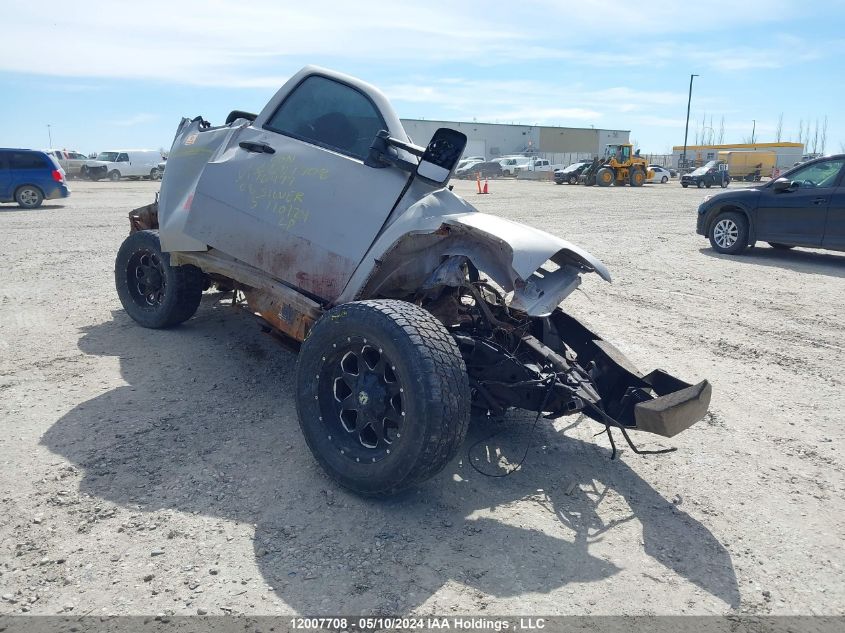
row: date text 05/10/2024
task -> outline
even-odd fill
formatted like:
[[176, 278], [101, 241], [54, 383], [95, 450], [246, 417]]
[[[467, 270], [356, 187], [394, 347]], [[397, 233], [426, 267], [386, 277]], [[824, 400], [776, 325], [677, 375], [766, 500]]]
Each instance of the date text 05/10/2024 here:
[[497, 633], [503, 631], [528, 631], [545, 629], [545, 618], [528, 617], [508, 618], [451, 617], [296, 617], [290, 620], [291, 628], [297, 630], [323, 630], [341, 632], [358, 630], [362, 631], [387, 629], [394, 630], [421, 631], [444, 630], [471, 631], [491, 631]]

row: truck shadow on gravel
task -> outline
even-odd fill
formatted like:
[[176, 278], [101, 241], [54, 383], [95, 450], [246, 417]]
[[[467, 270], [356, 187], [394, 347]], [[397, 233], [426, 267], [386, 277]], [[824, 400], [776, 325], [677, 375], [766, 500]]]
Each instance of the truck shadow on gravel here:
[[[468, 447], [474, 458], [498, 451], [518, 462], [531, 424], [511, 425], [490, 439], [491, 426], [475, 423], [462, 453], [442, 474], [417, 489], [387, 501], [365, 500], [344, 492], [325, 476], [308, 452], [297, 423], [293, 391], [295, 357], [258, 332], [250, 319], [208, 296], [195, 319], [168, 332], [144, 330], [119, 311], [109, 320], [84, 330], [78, 347], [88, 355], [117, 357], [127, 385], [112, 389], [76, 407], [57, 421], [44, 435], [41, 443], [81, 469], [80, 492], [111, 502], [132, 512], [170, 509], [254, 525], [255, 564], [283, 602], [300, 613], [405, 614], [424, 603], [447, 584], [447, 597], [426, 607], [441, 612], [454, 602], [483, 609], [490, 599], [551, 592], [572, 583], [597, 582], [625, 572], [634, 610], [646, 608], [633, 597], [653, 595], [673, 585], [675, 573], [736, 609], [741, 601], [730, 554], [701, 523], [664, 498], [622, 461], [609, 461], [608, 451], [589, 442], [561, 436], [544, 420], [537, 426], [524, 470], [508, 478], [485, 478], [467, 465]], [[189, 533], [195, 522], [176, 518], [159, 530], [173, 570], [191, 560], [222, 551], [204, 544], [224, 535]], [[590, 552], [603, 539], [624, 550], [619, 561], [644, 554], [664, 567], [624, 568]], [[237, 574], [222, 561], [218, 590], [205, 584], [205, 595], [222, 608], [233, 589], [223, 579]], [[608, 588], [597, 585], [591, 608], [572, 595], [562, 611], [600, 610]], [[116, 530], [121, 522], [119, 517], [97, 530]], [[496, 466], [479, 459], [485, 470]]]
[[747, 250], [739, 255], [726, 255], [720, 254], [708, 247], [700, 248], [701, 253], [713, 258], [728, 260], [739, 263], [788, 269], [796, 272], [818, 274], [840, 278], [845, 277], [845, 254], [835, 254], [831, 252], [820, 252], [812, 250], [795, 249], [789, 250], [780, 250], [764, 246], [758, 246]]

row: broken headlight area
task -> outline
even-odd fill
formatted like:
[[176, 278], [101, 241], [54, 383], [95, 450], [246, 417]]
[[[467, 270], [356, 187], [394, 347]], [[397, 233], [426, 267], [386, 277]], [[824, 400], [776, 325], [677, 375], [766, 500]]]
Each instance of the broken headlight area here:
[[635, 452], [642, 453], [631, 442], [628, 431], [637, 429], [670, 438], [688, 428], [706, 414], [712, 389], [707, 381], [691, 385], [661, 370], [643, 374], [617, 349], [558, 306], [547, 317], [534, 317], [508, 303], [503, 292], [480, 275], [471, 273], [459, 285], [441, 286], [417, 301], [444, 323], [456, 341], [467, 368], [472, 390], [472, 406], [476, 411], [498, 416], [513, 407], [545, 414], [547, 418], [582, 413], [605, 426], [615, 451], [611, 429], [617, 427]]

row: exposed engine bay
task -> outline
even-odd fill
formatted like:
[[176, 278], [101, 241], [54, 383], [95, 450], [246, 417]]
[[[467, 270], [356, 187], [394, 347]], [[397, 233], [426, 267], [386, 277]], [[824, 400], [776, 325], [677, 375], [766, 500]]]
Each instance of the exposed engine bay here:
[[[667, 451], [640, 451], [631, 442], [626, 430], [643, 430], [670, 438], [686, 429], [706, 413], [712, 388], [706, 380], [692, 386], [660, 370], [643, 374], [617, 349], [558, 307], [548, 317], [533, 317], [508, 305], [503, 292], [483, 277], [465, 257], [451, 257], [431, 276], [439, 282], [451, 277], [452, 285], [430, 283], [416, 302], [437, 317], [447, 328], [455, 339], [466, 365], [472, 391], [472, 406], [477, 411], [499, 416], [512, 407], [545, 413], [548, 418], [581, 413], [604, 425], [612, 442], [611, 427], [619, 428], [632, 449], [639, 453]], [[463, 276], [455, 273], [459, 270], [466, 272], [463, 282], [454, 283]], [[442, 274], [445, 269], [454, 274]]]

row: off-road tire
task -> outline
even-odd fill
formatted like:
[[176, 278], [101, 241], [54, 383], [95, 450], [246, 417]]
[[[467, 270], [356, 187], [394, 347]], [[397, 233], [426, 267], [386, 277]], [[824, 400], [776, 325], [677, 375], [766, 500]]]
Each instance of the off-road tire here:
[[31, 209], [39, 207], [43, 202], [44, 197], [43, 194], [39, 188], [33, 185], [24, 185], [15, 190], [15, 200], [21, 208]]
[[[296, 373], [297, 409], [300, 425], [310, 450], [327, 473], [346, 488], [364, 496], [388, 496], [433, 477], [456, 455], [465, 438], [470, 417], [470, 390], [464, 363], [453, 337], [433, 315], [414, 304], [397, 300], [366, 300], [339, 305], [322, 316], [303, 343], [298, 359]], [[363, 438], [367, 428], [360, 422], [381, 417], [385, 406], [394, 406], [394, 401], [367, 382], [348, 386], [350, 395], [338, 398], [337, 376], [350, 352], [355, 356], [356, 380], [368, 370], [362, 381], [389, 370], [399, 385], [402, 412], [392, 442], [388, 444], [380, 439], [370, 447]], [[358, 364], [368, 347], [372, 360], [378, 358], [387, 369], [375, 370]], [[346, 402], [362, 412], [355, 414], [354, 429], [349, 432], [342, 408]], [[389, 381], [393, 391], [398, 390], [393, 381]]]
[[119, 181], [121, 177], [121, 173], [117, 170], [113, 170], [107, 174], [110, 181], [114, 182]]
[[702, 188], [704, 188], [705, 184], [703, 180], [699, 180], [696, 184], [699, 189]]
[[720, 214], [712, 221], [708, 231], [708, 237], [713, 249], [720, 253], [736, 255], [745, 250], [748, 245], [748, 222], [744, 214], [737, 212], [725, 212]]
[[684, 188], [687, 188], [689, 184], [683, 183], [680, 185]]
[[[115, 282], [118, 295], [124, 308], [131, 318], [141, 326], [155, 329], [172, 327], [185, 321], [195, 314], [201, 300], [205, 279], [200, 269], [192, 265], [171, 266], [169, 253], [162, 253], [157, 229], [132, 232], [123, 242], [118, 252], [115, 263]], [[155, 267], [163, 281], [161, 292], [156, 294], [156, 301], [147, 301], [139, 288], [143, 287], [138, 276], [140, 266]]]
[[769, 244], [773, 249], [782, 250], [789, 250], [795, 248], [793, 247], [795, 246], [786, 244], [769, 242]]
[[609, 186], [613, 184], [615, 180], [615, 174], [613, 169], [606, 167], [602, 167], [596, 174], [596, 184], [599, 186], [605, 187]]
[[646, 179], [646, 175], [643, 169], [635, 168], [630, 171], [629, 178], [629, 185], [632, 187], [640, 187], [644, 185]]
[[578, 177], [576, 176], [570, 176], [568, 180], [568, 184], [570, 185], [574, 185], [578, 184]]
[[663, 176], [661, 180], [661, 184], [665, 184], [668, 182], [668, 178], [667, 176]]

